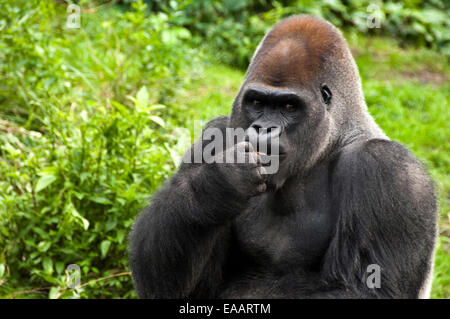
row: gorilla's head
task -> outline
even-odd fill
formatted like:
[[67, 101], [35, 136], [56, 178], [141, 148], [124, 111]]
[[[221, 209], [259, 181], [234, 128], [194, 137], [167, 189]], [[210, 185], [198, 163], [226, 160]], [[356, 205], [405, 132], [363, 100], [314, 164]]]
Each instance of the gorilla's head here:
[[281, 22], [266, 35], [259, 45], [253, 57], [242, 86], [234, 102], [229, 126], [248, 129], [266, 134], [279, 135], [280, 145], [280, 164], [278, 172], [269, 176], [269, 183], [279, 188], [289, 176], [305, 172], [316, 163], [338, 143], [345, 138], [351, 127], [355, 127], [350, 120], [365, 112], [365, 105], [363, 100], [358, 72], [345, 41], [337, 29], [327, 22], [308, 16], [294, 16]]

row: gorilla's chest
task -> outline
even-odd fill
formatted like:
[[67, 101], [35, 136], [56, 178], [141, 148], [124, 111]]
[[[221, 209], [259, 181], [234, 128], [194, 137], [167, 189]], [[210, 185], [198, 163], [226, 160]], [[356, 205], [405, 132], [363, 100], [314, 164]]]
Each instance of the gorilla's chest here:
[[240, 249], [244, 254], [262, 267], [268, 266], [272, 269], [280, 270], [297, 267], [313, 268], [318, 265], [328, 246], [335, 219], [330, 203], [329, 193], [324, 182], [319, 179], [308, 185], [294, 187], [284, 194], [276, 194], [270, 193], [253, 198], [247, 210], [240, 215], [235, 221], [234, 228], [237, 241]]

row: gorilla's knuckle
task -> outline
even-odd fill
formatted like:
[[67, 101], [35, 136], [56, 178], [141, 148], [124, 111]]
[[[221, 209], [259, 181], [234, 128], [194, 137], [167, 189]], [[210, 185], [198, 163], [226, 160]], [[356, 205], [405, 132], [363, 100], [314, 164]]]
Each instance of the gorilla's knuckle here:
[[259, 175], [260, 175], [263, 180], [266, 180], [267, 178], [267, 171], [263, 166], [259, 166], [258, 168], [257, 166], [257, 171]]
[[257, 154], [253, 152], [252, 153], [248, 153], [248, 162], [251, 164], [258, 164], [259, 160]]

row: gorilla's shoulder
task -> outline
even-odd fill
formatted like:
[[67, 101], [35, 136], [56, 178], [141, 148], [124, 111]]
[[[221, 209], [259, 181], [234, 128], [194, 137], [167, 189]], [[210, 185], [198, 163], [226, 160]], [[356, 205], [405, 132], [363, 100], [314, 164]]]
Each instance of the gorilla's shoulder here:
[[220, 116], [211, 120], [206, 124], [206, 128], [215, 128], [224, 129], [228, 126], [229, 120], [229, 116]]
[[356, 164], [355, 161], [359, 161], [360, 165], [367, 164], [377, 165], [379, 167], [383, 167], [387, 166], [391, 169], [403, 169], [405, 165], [417, 165], [423, 168], [423, 166], [405, 146], [398, 142], [390, 140], [377, 138], [351, 144], [347, 146], [342, 150], [338, 160], [341, 165], [348, 161], [352, 164]]
[[404, 146], [400, 143], [394, 141], [383, 139], [372, 139], [370, 140], [361, 142], [350, 145], [344, 148], [338, 158], [334, 169], [335, 181], [342, 186], [347, 183], [346, 187], [351, 187], [359, 193], [363, 193], [370, 198], [375, 196], [381, 197], [386, 201], [389, 199], [398, 202], [415, 202], [422, 201], [433, 205], [435, 196], [434, 193], [434, 185], [426, 170], [425, 166]]

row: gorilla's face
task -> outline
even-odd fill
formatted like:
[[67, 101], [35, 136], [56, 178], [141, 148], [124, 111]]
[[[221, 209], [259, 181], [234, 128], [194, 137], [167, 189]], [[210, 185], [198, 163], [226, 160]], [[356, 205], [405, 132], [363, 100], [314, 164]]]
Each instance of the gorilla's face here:
[[283, 22], [267, 34], [259, 46], [248, 69], [244, 83], [234, 103], [230, 123], [232, 127], [254, 128], [253, 134], [262, 128], [263, 134], [280, 135], [280, 169], [269, 177], [269, 184], [278, 188], [291, 176], [307, 172], [330, 148], [337, 138], [338, 127], [342, 121], [337, 115], [343, 112], [341, 105], [343, 84], [336, 80], [344, 75], [337, 66], [342, 62], [349, 64], [351, 57], [341, 49], [346, 46], [338, 32], [328, 24], [308, 17], [301, 23], [297, 23], [298, 16]]
[[[279, 168], [274, 174], [270, 174], [268, 178], [268, 185], [276, 188], [280, 187], [289, 176], [297, 174], [302, 170], [313, 164], [314, 158], [326, 144], [329, 120], [328, 109], [331, 103], [332, 93], [328, 86], [324, 83], [305, 87], [295, 83], [284, 86], [276, 86], [259, 81], [247, 83], [242, 91], [241, 108], [250, 141], [267, 141], [268, 145], [262, 151], [258, 143], [254, 143], [261, 155], [278, 156]], [[278, 149], [271, 144], [278, 139]]]

